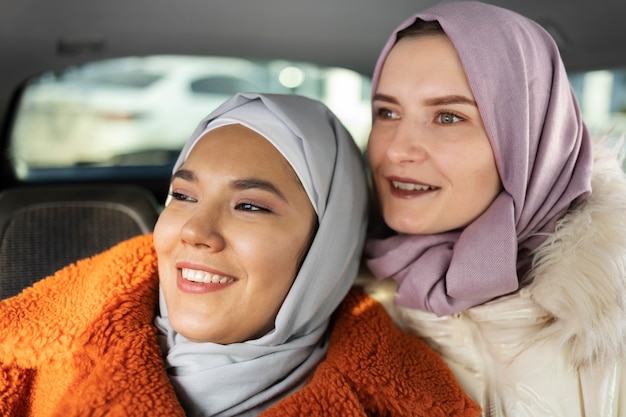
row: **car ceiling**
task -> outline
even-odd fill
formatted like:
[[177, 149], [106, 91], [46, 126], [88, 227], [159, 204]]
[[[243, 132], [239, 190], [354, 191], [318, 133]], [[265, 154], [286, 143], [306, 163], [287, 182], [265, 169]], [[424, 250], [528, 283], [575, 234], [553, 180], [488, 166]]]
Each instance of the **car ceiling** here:
[[[126, 55], [171, 53], [293, 59], [349, 68], [370, 75], [380, 49], [392, 30], [410, 14], [438, 3], [432, 0], [203, 0], [113, 0], [101, 1], [79, 0], [0, 0], [0, 92], [1, 132], [5, 131], [10, 99], [19, 83], [29, 76], [45, 70], [61, 68], [84, 61]], [[568, 70], [575, 70], [626, 65], [626, 26], [623, 22], [626, 11], [626, 0], [500, 0], [487, 2], [515, 10], [537, 21], [549, 30], [558, 41]]]

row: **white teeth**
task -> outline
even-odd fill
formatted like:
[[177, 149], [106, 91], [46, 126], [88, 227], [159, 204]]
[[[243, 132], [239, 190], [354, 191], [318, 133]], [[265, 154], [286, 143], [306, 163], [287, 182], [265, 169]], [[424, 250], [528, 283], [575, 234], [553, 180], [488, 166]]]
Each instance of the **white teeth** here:
[[392, 181], [392, 184], [395, 188], [408, 191], [415, 191], [413, 190], [421, 191], [434, 190], [435, 188], [436, 187], [426, 185], [422, 185], [418, 184], [402, 182], [398, 181]]
[[235, 278], [221, 276], [216, 274], [212, 274], [205, 271], [182, 268], [182, 277], [187, 280], [194, 282], [205, 283], [216, 283], [223, 284], [235, 282]]

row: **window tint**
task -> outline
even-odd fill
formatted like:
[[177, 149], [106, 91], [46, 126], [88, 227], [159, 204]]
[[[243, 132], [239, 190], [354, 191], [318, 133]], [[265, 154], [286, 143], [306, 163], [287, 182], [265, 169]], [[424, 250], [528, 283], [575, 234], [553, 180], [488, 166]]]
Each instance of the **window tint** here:
[[[579, 100], [582, 114], [586, 124], [593, 135], [607, 137], [610, 142], [617, 143], [624, 140], [626, 134], [626, 69], [599, 70], [574, 73], [570, 75], [570, 80], [576, 95]], [[622, 152], [626, 152], [626, 144], [623, 142]], [[622, 167], [626, 170], [626, 159]]]
[[369, 78], [345, 69], [322, 67], [308, 63], [278, 60], [268, 61], [253, 61], [235, 58], [184, 56], [150, 56], [122, 58], [91, 62], [56, 72], [47, 72], [28, 81], [18, 102], [10, 137], [10, 156], [17, 177], [22, 181], [39, 181], [43, 177], [50, 181], [74, 176], [107, 178], [120, 172], [119, 167], [168, 167], [200, 120], [230, 96], [238, 92], [264, 92], [300, 94], [324, 101], [344, 123], [360, 147], [364, 148], [370, 125], [369, 96], [363, 94], [372, 85]]
[[198, 79], [192, 82], [190, 86], [192, 92], [199, 94], [217, 94], [231, 96], [238, 92], [258, 92], [263, 91], [259, 87], [246, 80], [225, 76], [215, 76], [213, 77], [207, 77]]
[[626, 70], [600, 70], [571, 74], [570, 79], [575, 92], [580, 102], [583, 115], [588, 126], [597, 133], [607, 133], [611, 131], [626, 131]]
[[82, 81], [87, 84], [97, 85], [103, 87], [118, 87], [137, 88], [139, 89], [148, 87], [162, 77], [162, 75], [137, 71], [135, 72], [128, 72], [96, 74], [83, 78]]

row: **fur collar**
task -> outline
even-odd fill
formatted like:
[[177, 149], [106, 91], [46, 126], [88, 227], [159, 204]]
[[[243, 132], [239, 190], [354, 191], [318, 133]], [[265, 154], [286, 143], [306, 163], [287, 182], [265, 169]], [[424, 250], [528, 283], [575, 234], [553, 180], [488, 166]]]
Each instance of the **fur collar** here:
[[614, 155], [616, 151], [597, 144], [594, 149], [594, 165], [592, 179], [592, 194], [582, 205], [561, 219], [554, 234], [536, 250], [533, 263], [532, 282], [527, 289], [531, 298], [554, 317], [538, 336], [539, 339], [547, 339], [562, 346], [572, 364], [578, 368], [596, 365], [615, 360], [626, 352], [626, 177]]

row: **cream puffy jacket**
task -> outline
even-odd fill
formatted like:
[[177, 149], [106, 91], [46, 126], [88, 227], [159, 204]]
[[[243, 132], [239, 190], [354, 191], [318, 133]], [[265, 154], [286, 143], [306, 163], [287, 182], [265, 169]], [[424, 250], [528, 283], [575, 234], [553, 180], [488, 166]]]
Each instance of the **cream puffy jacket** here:
[[438, 317], [430, 312], [393, 306], [394, 283], [388, 280], [378, 283], [367, 282], [368, 292], [383, 303], [402, 327], [423, 338], [442, 355], [468, 394], [482, 406], [484, 416], [529, 417], [603, 417], [626, 416], [626, 179], [614, 157], [603, 149], [596, 149], [591, 195], [583, 206], [568, 214], [560, 222], [556, 231], [535, 253], [532, 284], [515, 293], [453, 315]]

